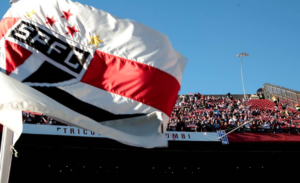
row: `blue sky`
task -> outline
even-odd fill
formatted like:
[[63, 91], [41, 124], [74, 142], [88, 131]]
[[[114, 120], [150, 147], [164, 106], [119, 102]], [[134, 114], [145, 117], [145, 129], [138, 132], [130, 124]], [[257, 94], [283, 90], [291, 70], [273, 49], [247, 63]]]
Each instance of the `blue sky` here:
[[[80, 3], [87, 4], [103, 10], [117, 16], [134, 20], [140, 22], [161, 32], [168, 36], [174, 48], [183, 55], [188, 58], [188, 63], [183, 75], [183, 83], [180, 93], [197, 92], [204, 94], [224, 94], [230, 92], [234, 94], [243, 94], [240, 66], [240, 58], [236, 57], [237, 53], [245, 52], [250, 54], [249, 57], [244, 58], [243, 65], [246, 93], [255, 93], [258, 88], [262, 87], [265, 82], [274, 84], [300, 91], [300, 22], [300, 0], [291, 0], [287, 1], [281, 0], [230, 0], [226, 1], [222, 0], [154, 0], [149, 1], [141, 0], [111, 0], [107, 1], [97, 0], [79, 0]], [[4, 15], [9, 7], [9, 0], [1, 1], [0, 14]]]

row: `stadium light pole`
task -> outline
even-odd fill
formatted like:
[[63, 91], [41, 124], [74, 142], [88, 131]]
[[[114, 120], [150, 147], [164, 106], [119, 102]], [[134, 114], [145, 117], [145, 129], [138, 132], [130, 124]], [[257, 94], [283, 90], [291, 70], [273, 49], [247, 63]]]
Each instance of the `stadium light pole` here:
[[241, 52], [243, 53], [238, 54], [237, 57], [241, 57], [241, 72], [243, 87], [244, 95], [244, 99], [248, 98], [246, 96], [244, 81], [243, 72], [242, 65], [242, 61], [244, 56], [249, 56], [249, 54], [247, 53]]

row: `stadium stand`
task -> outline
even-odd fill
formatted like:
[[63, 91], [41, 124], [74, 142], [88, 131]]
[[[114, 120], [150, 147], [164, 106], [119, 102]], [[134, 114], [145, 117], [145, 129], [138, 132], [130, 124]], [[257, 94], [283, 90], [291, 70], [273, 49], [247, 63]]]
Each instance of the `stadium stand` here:
[[236, 132], [261, 132], [284, 133], [282, 132], [291, 133], [299, 133], [300, 129], [300, 113], [293, 109], [283, 109], [284, 103], [279, 103], [283, 105], [278, 105], [267, 99], [255, 99], [251, 100], [233, 99], [233, 97], [230, 93], [225, 96], [220, 96], [216, 97], [212, 96], [205, 96], [198, 93], [196, 94], [190, 93], [188, 94], [179, 96], [172, 113], [168, 126], [168, 131], [184, 131], [207, 132], [215, 131], [220, 129], [227, 130], [240, 126], [247, 122], [253, 121], [238, 129]]
[[[300, 148], [298, 139], [300, 128], [300, 113], [293, 108], [300, 98], [298, 93], [289, 94], [280, 87], [280, 93], [274, 85], [266, 85], [262, 91], [266, 99], [261, 99], [252, 95], [249, 101], [243, 99], [243, 95], [203, 95], [196, 93], [189, 93], [185, 95], [180, 95], [174, 106], [168, 126], [169, 133], [182, 133], [178, 131], [199, 132], [207, 132], [222, 129], [228, 131], [249, 121], [254, 121], [237, 130], [228, 136], [230, 145], [226, 146], [218, 142], [187, 141], [171, 140], [168, 148], [143, 149], [127, 146], [110, 139], [86, 138], [71, 136], [57, 136], [29, 134], [23, 134], [15, 147], [20, 153], [20, 158], [13, 158], [11, 176], [11, 182], [60, 182], [69, 182], [108, 181], [138, 181], [161, 182], [180, 181], [184, 182], [191, 181], [236, 181], [246, 180], [251, 181], [285, 181], [289, 178], [298, 181], [299, 165], [300, 161], [299, 156]], [[24, 111], [23, 115], [24, 123], [40, 125], [64, 125], [47, 116], [41, 114]], [[271, 101], [274, 94], [279, 100], [277, 106]]]
[[263, 99], [259, 100], [251, 100], [249, 101], [249, 105], [251, 105], [253, 107], [261, 109], [270, 108], [274, 107], [275, 105], [273, 102], [266, 99]]
[[[213, 132], [221, 129], [227, 131], [242, 125], [236, 132], [279, 133], [300, 133], [300, 112], [298, 112], [294, 109], [286, 108], [284, 101], [275, 106], [275, 103], [267, 99], [255, 99], [249, 100], [236, 99], [229, 93], [225, 96], [214, 96], [202, 95], [199, 93], [189, 93], [186, 95], [182, 95], [178, 96], [178, 99], [175, 104], [168, 124], [167, 131], [177, 131], [200, 132]], [[66, 125], [47, 116], [37, 113], [27, 111], [23, 111], [23, 122], [28, 124], [49, 125]], [[251, 122], [243, 126], [243, 124], [249, 122], [251, 119]]]

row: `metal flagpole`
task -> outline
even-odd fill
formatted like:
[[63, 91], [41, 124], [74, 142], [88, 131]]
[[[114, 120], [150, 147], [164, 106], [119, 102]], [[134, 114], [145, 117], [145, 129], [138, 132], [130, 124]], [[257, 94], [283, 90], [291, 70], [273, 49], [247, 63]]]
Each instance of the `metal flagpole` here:
[[242, 80], [244, 95], [244, 99], [246, 99], [247, 98], [245, 90], [244, 79], [243, 75], [242, 62], [244, 56], [249, 56], [249, 54], [245, 53], [240, 53], [242, 54], [238, 54], [237, 57], [241, 57], [241, 72]]
[[12, 152], [11, 147], [13, 144], [13, 138], [14, 134], [11, 130], [4, 126], [3, 127], [2, 137], [1, 146], [1, 159], [0, 168], [0, 182], [3, 183], [8, 183], [10, 173], [12, 157]]
[[[2, 138], [1, 142], [0, 163], [0, 183], [8, 183], [9, 179], [10, 172], [11, 166], [12, 156], [12, 152], [13, 142], [14, 132], [5, 126], [3, 124]], [[20, 0], [10, 0], [10, 4], [12, 5], [18, 1]]]
[[242, 79], [243, 87], [244, 95], [244, 99], [246, 99], [245, 87], [244, 82], [243, 74], [242, 63], [243, 56], [241, 56], [241, 71]]
[[220, 137], [219, 136], [219, 140], [233, 132], [242, 127], [251, 122], [253, 122], [253, 120], [251, 120], [235, 128], [229, 132], [224, 135]]

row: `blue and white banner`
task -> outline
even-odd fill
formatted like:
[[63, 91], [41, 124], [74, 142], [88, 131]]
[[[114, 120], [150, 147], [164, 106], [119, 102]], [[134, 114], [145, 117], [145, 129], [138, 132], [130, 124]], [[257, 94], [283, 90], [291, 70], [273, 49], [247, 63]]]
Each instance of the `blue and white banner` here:
[[218, 133], [219, 137], [223, 137], [221, 139], [223, 145], [229, 145], [229, 141], [227, 136], [225, 130], [219, 130], [221, 131], [217, 131], [217, 135]]

